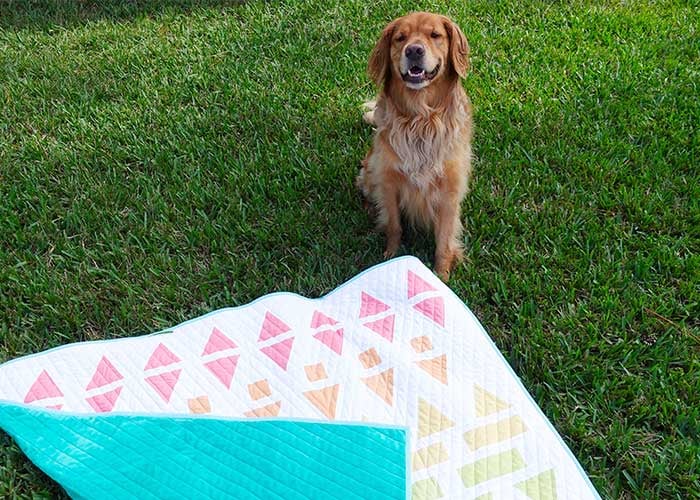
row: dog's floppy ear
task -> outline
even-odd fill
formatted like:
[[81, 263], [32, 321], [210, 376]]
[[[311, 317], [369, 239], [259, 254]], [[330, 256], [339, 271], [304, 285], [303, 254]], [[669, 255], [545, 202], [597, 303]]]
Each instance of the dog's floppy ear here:
[[449, 56], [452, 66], [458, 75], [463, 78], [466, 76], [469, 65], [469, 46], [465, 36], [457, 24], [445, 17], [444, 22], [445, 28], [449, 36], [450, 42]]
[[380, 38], [374, 48], [370, 56], [368, 66], [368, 73], [377, 86], [381, 86], [383, 84], [390, 73], [390, 52], [392, 39], [397, 23], [395, 20], [385, 27]]

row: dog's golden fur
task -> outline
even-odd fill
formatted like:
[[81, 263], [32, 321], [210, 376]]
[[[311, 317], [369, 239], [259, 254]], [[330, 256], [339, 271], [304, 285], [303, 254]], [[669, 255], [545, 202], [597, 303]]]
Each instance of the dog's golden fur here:
[[[381, 89], [376, 103], [369, 103], [365, 119], [376, 127], [373, 145], [363, 161], [357, 183], [366, 199], [376, 207], [378, 223], [387, 236], [385, 258], [393, 256], [400, 245], [402, 231], [400, 217], [402, 212], [413, 222], [433, 230], [436, 242], [435, 259], [435, 272], [446, 281], [454, 263], [462, 257], [460, 205], [467, 192], [471, 168], [472, 115], [470, 102], [459, 81], [468, 70], [468, 43], [460, 28], [447, 17], [428, 13], [412, 13], [390, 23], [384, 30], [370, 57], [368, 69], [371, 77]], [[406, 70], [407, 46], [423, 45], [426, 69], [412, 81]]]

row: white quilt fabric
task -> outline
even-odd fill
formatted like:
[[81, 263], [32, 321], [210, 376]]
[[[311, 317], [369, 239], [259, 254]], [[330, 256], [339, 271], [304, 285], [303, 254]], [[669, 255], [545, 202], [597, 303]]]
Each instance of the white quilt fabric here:
[[321, 299], [311, 299], [284, 293], [268, 295], [242, 307], [220, 310], [158, 334], [124, 339], [73, 344], [0, 365], [0, 399], [74, 413], [133, 412], [316, 420], [359, 421], [406, 426], [410, 429], [412, 498], [419, 500], [442, 498], [586, 499], [599, 497], [580, 466], [468, 308], [416, 258], [406, 256], [372, 268]]

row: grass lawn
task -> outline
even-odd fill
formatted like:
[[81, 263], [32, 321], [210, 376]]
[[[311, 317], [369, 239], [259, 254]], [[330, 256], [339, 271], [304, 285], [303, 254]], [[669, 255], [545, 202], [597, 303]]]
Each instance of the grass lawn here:
[[[475, 313], [606, 498], [692, 498], [700, 491], [700, 22], [696, 1], [620, 2], [488, 1], [453, 2], [365, 1], [216, 2], [53, 2], [3, 2], [0, 6], [0, 362], [73, 341], [126, 336], [155, 331], [224, 306], [244, 304], [265, 293], [287, 289], [315, 298], [381, 259], [384, 238], [373, 232], [352, 184], [358, 164], [371, 141], [371, 131], [361, 123], [360, 103], [375, 92], [365, 72], [368, 53], [387, 20], [417, 8], [439, 11], [457, 19], [471, 43], [473, 68], [465, 84], [475, 107], [475, 175], [472, 192], [463, 205], [467, 261], [453, 275], [450, 285]], [[53, 497], [61, 493], [4, 434], [0, 436], [0, 498]], [[431, 262], [432, 239], [414, 234], [400, 250]]]

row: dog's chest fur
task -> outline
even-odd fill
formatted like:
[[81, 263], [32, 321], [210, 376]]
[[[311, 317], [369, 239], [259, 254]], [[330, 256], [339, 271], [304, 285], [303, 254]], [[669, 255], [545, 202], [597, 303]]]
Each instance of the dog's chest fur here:
[[387, 141], [400, 160], [397, 167], [417, 189], [423, 190], [442, 175], [445, 160], [449, 159], [453, 152], [462, 127], [466, 120], [466, 108], [462, 105], [458, 105], [449, 110], [437, 109], [412, 116], [402, 115], [388, 103], [383, 111], [379, 131], [384, 133]]

